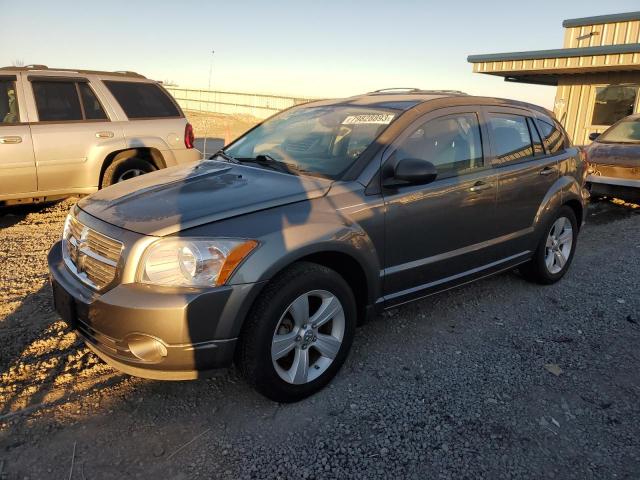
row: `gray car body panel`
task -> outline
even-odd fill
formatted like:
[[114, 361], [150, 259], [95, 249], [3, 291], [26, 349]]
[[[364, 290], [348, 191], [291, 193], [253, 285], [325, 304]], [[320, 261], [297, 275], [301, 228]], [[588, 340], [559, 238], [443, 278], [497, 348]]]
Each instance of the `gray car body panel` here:
[[[77, 301], [94, 309], [95, 327], [106, 335], [122, 338], [134, 327], [175, 343], [233, 341], [241, 334], [243, 323], [253, 303], [268, 282], [294, 262], [331, 255], [350, 260], [350, 267], [361, 271], [364, 285], [351, 285], [365, 292], [363, 306], [372, 311], [388, 308], [510, 268], [529, 260], [552, 213], [568, 202], [575, 202], [576, 212], [584, 218], [584, 169], [577, 149], [569, 147], [557, 155], [545, 155], [523, 162], [505, 165], [496, 163], [485, 120], [488, 111], [514, 111], [532, 118], [552, 115], [546, 110], [526, 104], [497, 99], [433, 96], [422, 103], [414, 104], [416, 95], [407, 96], [408, 110], [399, 110], [395, 121], [382, 134], [340, 181], [307, 176], [296, 176], [255, 167], [219, 162], [206, 162], [194, 168], [167, 169], [116, 185], [80, 202], [75, 214], [81, 222], [125, 243], [117, 278], [105, 294], [74, 287], [53, 249], [49, 259], [53, 280], [62, 284]], [[383, 184], [386, 169], [393, 163], [395, 146], [411, 126], [440, 115], [467, 111], [478, 112], [483, 137], [484, 167], [460, 176], [438, 179], [426, 185], [390, 186]], [[145, 248], [162, 236], [256, 239], [259, 245], [234, 272], [225, 287], [209, 289], [166, 289], [137, 283], [137, 267]], [[204, 371], [229, 364], [231, 358], [205, 357], [194, 354], [194, 362], [186, 365], [182, 356], [165, 359], [166, 366], [149, 366], [155, 376], [167, 369], [167, 378], [178, 378], [174, 371]], [[119, 358], [116, 367], [145, 377], [144, 367]], [[162, 313], [157, 307], [164, 294], [179, 308]], [[375, 98], [340, 100], [344, 103], [372, 105]], [[481, 180], [491, 187], [478, 193], [469, 189]], [[390, 102], [387, 94], [376, 101]], [[123, 312], [127, 305], [137, 313]], [[552, 167], [551, 175], [539, 173]], [[115, 321], [97, 320], [118, 317]]]

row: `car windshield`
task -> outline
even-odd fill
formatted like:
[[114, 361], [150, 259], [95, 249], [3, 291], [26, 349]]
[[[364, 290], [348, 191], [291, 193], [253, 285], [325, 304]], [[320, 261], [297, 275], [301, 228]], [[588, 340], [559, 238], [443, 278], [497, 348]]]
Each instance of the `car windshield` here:
[[631, 118], [625, 119], [613, 126], [601, 135], [597, 140], [603, 143], [640, 143], [640, 117], [638, 118]]
[[339, 178], [358, 158], [396, 117], [397, 112], [393, 110], [364, 108], [333, 105], [335, 106], [322, 106], [298, 107], [284, 112], [266, 121], [226, 148], [224, 153], [239, 161], [252, 161], [269, 165], [278, 164], [294, 175], [299, 173], [325, 177], [333, 179]]

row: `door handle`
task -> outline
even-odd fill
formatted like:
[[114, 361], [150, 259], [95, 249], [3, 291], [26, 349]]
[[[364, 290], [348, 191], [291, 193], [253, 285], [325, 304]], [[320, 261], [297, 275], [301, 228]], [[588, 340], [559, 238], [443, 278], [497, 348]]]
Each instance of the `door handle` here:
[[550, 167], [548, 166], [544, 168], [538, 173], [541, 175], [545, 175], [543, 176], [549, 175], [555, 172], [556, 171], [556, 167]]
[[490, 189], [492, 188], [492, 184], [487, 183], [480, 181], [478, 181], [471, 187], [469, 189], [470, 192], [478, 192]]
[[0, 144], [18, 144], [22, 142], [22, 137], [18, 136], [3, 136], [1, 137], [0, 138]]
[[101, 131], [99, 132], [98, 132], [94, 135], [98, 138], [113, 138], [114, 134], [113, 132], [109, 131]]

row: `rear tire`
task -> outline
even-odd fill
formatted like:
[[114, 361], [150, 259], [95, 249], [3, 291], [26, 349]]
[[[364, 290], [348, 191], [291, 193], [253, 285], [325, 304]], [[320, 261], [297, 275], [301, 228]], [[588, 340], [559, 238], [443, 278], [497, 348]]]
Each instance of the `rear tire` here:
[[153, 164], [146, 160], [135, 157], [116, 159], [105, 170], [101, 184], [101, 189], [114, 184], [157, 170], [157, 168]]
[[296, 402], [321, 390], [337, 373], [347, 357], [354, 337], [357, 311], [354, 296], [346, 281], [336, 272], [322, 265], [306, 262], [298, 262], [278, 275], [267, 285], [254, 304], [243, 327], [236, 353], [236, 363], [245, 379], [257, 390], [269, 399], [282, 403]]
[[560, 208], [548, 221], [541, 239], [531, 260], [519, 269], [526, 279], [533, 282], [546, 285], [552, 284], [560, 280], [566, 273], [572, 261], [577, 243], [578, 226], [574, 211], [566, 205]]

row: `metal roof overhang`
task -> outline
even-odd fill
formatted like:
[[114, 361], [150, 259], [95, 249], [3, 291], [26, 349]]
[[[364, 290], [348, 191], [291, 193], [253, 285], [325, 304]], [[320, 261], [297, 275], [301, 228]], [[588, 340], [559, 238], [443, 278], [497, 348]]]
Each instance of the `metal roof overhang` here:
[[503, 53], [483, 55], [472, 55], [467, 58], [469, 62], [474, 64], [473, 72], [488, 74], [505, 77], [507, 81], [548, 85], [557, 85], [559, 75], [594, 73], [606, 71], [640, 71], [640, 43], [591, 47], [571, 48], [522, 52]]

